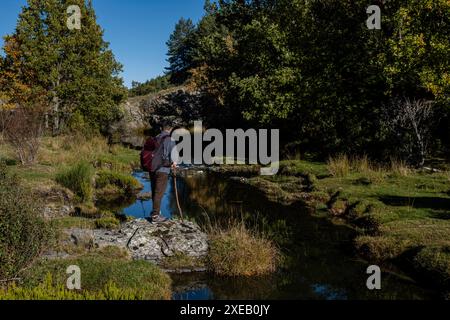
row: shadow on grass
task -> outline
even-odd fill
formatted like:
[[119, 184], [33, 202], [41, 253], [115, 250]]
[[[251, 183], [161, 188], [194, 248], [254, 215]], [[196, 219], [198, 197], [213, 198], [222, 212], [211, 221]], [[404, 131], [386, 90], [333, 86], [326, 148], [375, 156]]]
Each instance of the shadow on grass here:
[[411, 206], [415, 208], [428, 208], [438, 210], [450, 210], [450, 198], [432, 197], [412, 197], [390, 196], [383, 196], [379, 198], [384, 204], [392, 206]]

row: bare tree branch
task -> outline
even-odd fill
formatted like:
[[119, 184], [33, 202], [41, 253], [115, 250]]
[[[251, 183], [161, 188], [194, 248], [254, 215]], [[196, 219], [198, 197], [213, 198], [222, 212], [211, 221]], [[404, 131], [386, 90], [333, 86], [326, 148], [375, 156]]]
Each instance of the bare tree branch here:
[[399, 138], [402, 144], [397, 148], [402, 148], [406, 150], [411, 161], [421, 167], [425, 164], [430, 136], [431, 122], [434, 115], [433, 102], [429, 101], [404, 98], [393, 100], [388, 111], [388, 115], [385, 120], [385, 124], [391, 132]]
[[24, 107], [18, 107], [11, 110], [6, 110], [0, 111], [0, 116], [5, 141], [13, 147], [20, 161], [23, 165], [35, 163], [37, 157], [40, 145], [40, 141], [43, 133], [43, 113], [39, 111]]

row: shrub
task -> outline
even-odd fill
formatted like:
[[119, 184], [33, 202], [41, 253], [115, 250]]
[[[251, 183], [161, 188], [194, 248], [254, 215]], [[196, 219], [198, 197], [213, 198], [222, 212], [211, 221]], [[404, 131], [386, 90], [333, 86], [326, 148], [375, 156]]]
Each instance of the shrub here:
[[86, 202], [91, 201], [93, 193], [92, 182], [94, 174], [94, 169], [88, 162], [82, 161], [72, 167], [58, 173], [56, 177], [56, 181], [60, 184], [69, 189], [73, 191], [80, 200]]
[[24, 165], [33, 164], [36, 162], [43, 132], [43, 115], [40, 105], [36, 108], [18, 107], [9, 111], [0, 110], [3, 115], [7, 117], [4, 128], [4, 136], [7, 143], [13, 147], [20, 162]]
[[106, 170], [101, 170], [103, 171], [98, 172], [96, 179], [96, 188], [100, 189], [105, 188], [112, 185], [120, 188], [126, 195], [130, 195], [142, 188], [142, 187], [138, 180], [131, 176], [123, 174], [119, 172]]
[[212, 271], [219, 275], [228, 276], [250, 276], [267, 274], [275, 271], [279, 255], [278, 250], [272, 241], [259, 236], [255, 233], [250, 231], [243, 225], [236, 225], [225, 231], [216, 230], [211, 233], [209, 260], [209, 266]]
[[328, 171], [329, 169], [330, 174], [336, 177], [342, 178], [347, 176], [350, 172], [351, 170], [351, 166], [349, 158], [345, 155], [341, 154], [334, 158], [330, 157], [327, 163]]
[[16, 277], [25, 268], [30, 265], [41, 252], [49, 242], [52, 233], [49, 225], [39, 216], [41, 207], [40, 209], [39, 201], [33, 197], [32, 193], [22, 187], [16, 177], [8, 175], [5, 164], [0, 164], [0, 279], [11, 278]]
[[18, 164], [17, 160], [8, 158], [0, 158], [0, 162], [2, 162], [7, 166], [16, 166]]

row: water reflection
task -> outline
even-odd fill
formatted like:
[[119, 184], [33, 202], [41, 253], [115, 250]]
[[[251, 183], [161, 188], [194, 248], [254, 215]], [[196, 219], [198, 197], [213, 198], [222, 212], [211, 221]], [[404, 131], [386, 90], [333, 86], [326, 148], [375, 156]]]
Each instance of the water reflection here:
[[201, 288], [191, 289], [184, 290], [180, 292], [175, 292], [172, 297], [173, 300], [213, 300], [214, 298], [213, 293], [210, 288], [209, 288], [205, 285], [204, 284]]
[[[354, 236], [354, 231], [346, 226], [333, 224], [327, 219], [314, 217], [299, 205], [284, 206], [267, 201], [259, 192], [248, 187], [213, 174], [198, 174], [186, 172], [184, 179], [178, 179], [177, 185], [183, 210], [186, 215], [200, 223], [228, 224], [232, 218], [242, 220], [247, 224], [258, 228], [274, 239], [283, 251], [285, 257], [278, 272], [270, 276], [253, 278], [223, 278], [204, 273], [173, 275], [174, 293], [173, 298], [178, 300], [235, 299], [297, 299], [332, 300], [413, 299], [428, 299], [435, 298], [435, 293], [419, 286], [407, 277], [384, 271], [382, 278], [382, 291], [369, 291], [366, 286], [367, 275], [366, 270], [370, 263], [356, 258], [350, 243]], [[152, 208], [151, 200], [137, 202], [121, 210], [125, 214], [139, 218], [148, 217]], [[173, 189], [173, 181], [170, 180], [162, 205], [163, 214], [167, 217], [176, 216], [177, 212]], [[150, 182], [142, 172], [133, 175], [143, 183], [146, 192], [150, 191]]]
[[[153, 209], [152, 200], [136, 200], [134, 203], [127, 207], [120, 210], [122, 214], [123, 214], [137, 218], [146, 218], [150, 216]], [[161, 204], [161, 211], [163, 216], [170, 219], [176, 214], [176, 210], [174, 198], [174, 192], [173, 179], [170, 177], [168, 185]], [[143, 172], [136, 172], [132, 175], [140, 181], [144, 188], [142, 192], [149, 193], [151, 192], [151, 185], [150, 180], [147, 173]]]

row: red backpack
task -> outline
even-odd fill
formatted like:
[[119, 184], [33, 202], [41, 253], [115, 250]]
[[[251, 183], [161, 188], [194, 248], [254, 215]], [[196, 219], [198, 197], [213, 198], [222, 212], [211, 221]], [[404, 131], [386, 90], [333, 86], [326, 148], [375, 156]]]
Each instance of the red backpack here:
[[151, 172], [155, 171], [153, 167], [153, 161], [155, 157], [155, 155], [158, 151], [163, 140], [167, 139], [165, 138], [170, 138], [170, 136], [166, 136], [162, 139], [159, 139], [151, 137], [152, 138], [147, 139], [141, 152], [140, 157], [141, 166], [142, 170], [146, 171], [147, 172]]

